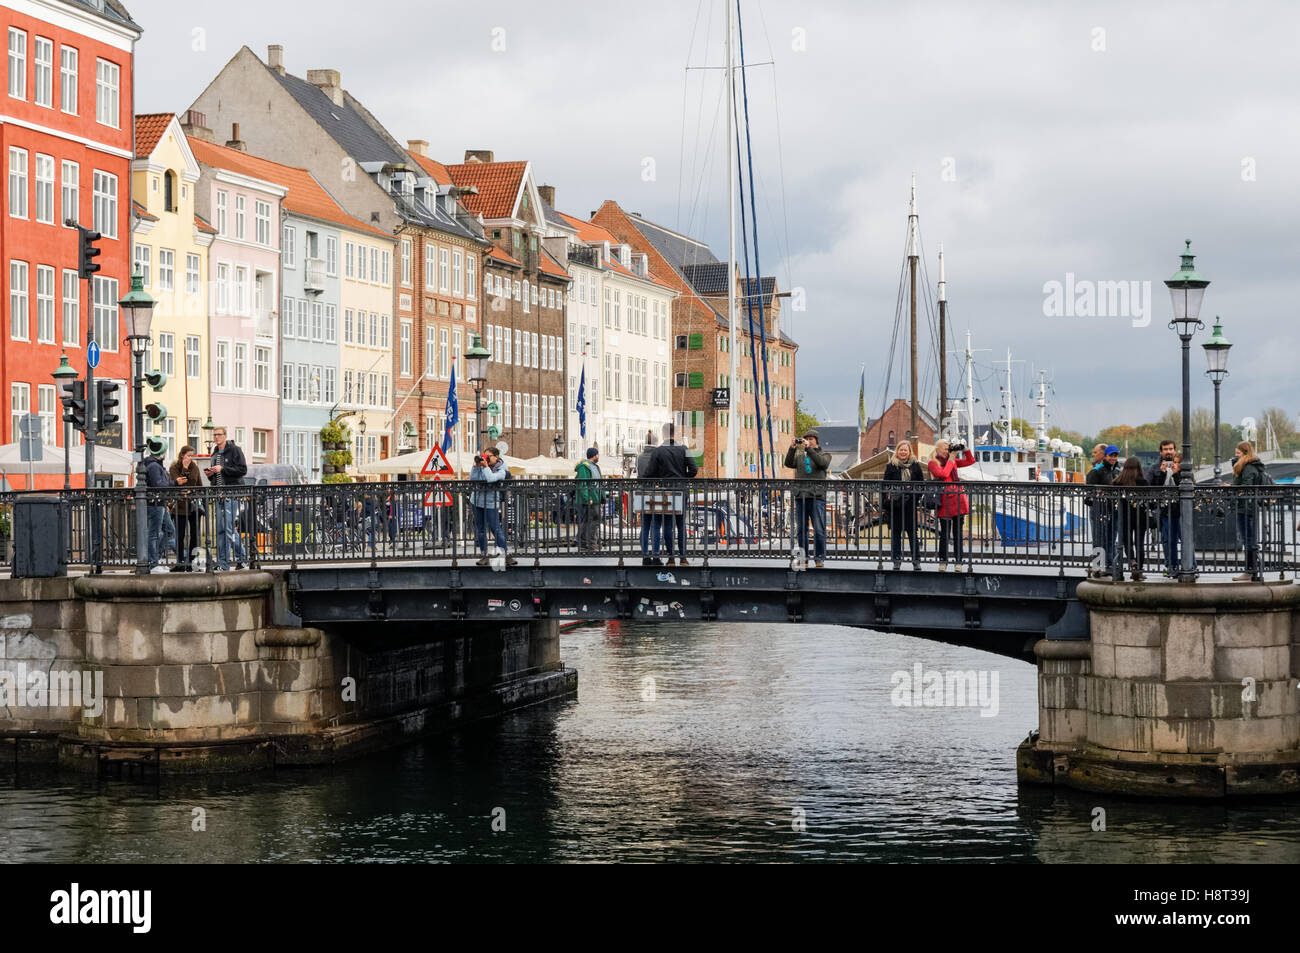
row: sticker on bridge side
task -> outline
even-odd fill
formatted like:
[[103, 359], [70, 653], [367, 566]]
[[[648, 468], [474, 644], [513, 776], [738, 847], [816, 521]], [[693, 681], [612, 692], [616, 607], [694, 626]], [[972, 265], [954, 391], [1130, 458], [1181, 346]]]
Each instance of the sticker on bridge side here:
[[425, 463], [422, 467], [420, 473], [427, 476], [454, 475], [455, 473], [442, 449], [438, 445], [434, 445]]
[[563, 617], [577, 616], [577, 608], [566, 607], [558, 609], [558, 614]]
[[673, 573], [669, 572], [662, 572], [657, 574], [657, 580], [661, 582], [676, 583], [676, 579]]
[[583, 579], [583, 583], [586, 584], [590, 585], [592, 580], [588, 577], [584, 577]]
[[521, 607], [521, 602], [517, 599], [512, 599], [509, 604], [512, 611], [519, 611]]
[[489, 611], [499, 608], [503, 608], [505, 604], [503, 599], [489, 599], [487, 603]]
[[0, 629], [30, 629], [32, 625], [32, 616], [29, 614], [17, 614], [0, 617]]

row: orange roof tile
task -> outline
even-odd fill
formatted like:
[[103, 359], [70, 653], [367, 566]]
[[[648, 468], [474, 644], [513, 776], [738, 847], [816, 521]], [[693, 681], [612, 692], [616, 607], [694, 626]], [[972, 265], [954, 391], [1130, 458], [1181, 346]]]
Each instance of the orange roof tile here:
[[412, 154], [412, 156], [439, 185], [452, 185], [453, 181], [445, 165], [426, 156]]
[[196, 214], [194, 216], [194, 224], [199, 230], [213, 234], [217, 233], [217, 229], [208, 223], [200, 216]]
[[464, 163], [445, 167], [454, 184], [463, 188], [476, 187], [479, 194], [465, 194], [460, 197], [461, 204], [471, 213], [481, 215], [486, 219], [503, 219], [512, 215], [522, 182], [527, 163], [522, 161], [485, 163], [479, 162]]
[[154, 221], [158, 221], [158, 217], [148, 212], [146, 208], [137, 201], [133, 200], [132, 204], [135, 215], [142, 220]]
[[284, 165], [238, 150], [217, 145], [202, 139], [190, 138], [189, 143], [197, 159], [205, 164], [276, 184], [286, 188], [288, 192], [282, 203], [285, 210], [371, 234], [392, 238], [389, 234], [349, 215], [307, 170]]
[[135, 141], [136, 157], [145, 158], [152, 154], [175, 114], [170, 113], [142, 114], [135, 116]]
[[568, 273], [553, 259], [549, 253], [542, 249], [542, 253], [539, 258], [539, 272], [566, 279], [570, 277]]
[[518, 266], [522, 267], [522, 263], [497, 247], [493, 246], [488, 257], [493, 258]]
[[[612, 249], [618, 247], [621, 243], [610, 232], [598, 225], [558, 211], [561, 218], [577, 230], [578, 240], [584, 243], [596, 245], [608, 241]], [[617, 258], [612, 257], [604, 263], [613, 270], [624, 275], [636, 278], [642, 277], [621, 264]], [[673, 286], [659, 279], [648, 271], [645, 279], [666, 289], [675, 290]]]

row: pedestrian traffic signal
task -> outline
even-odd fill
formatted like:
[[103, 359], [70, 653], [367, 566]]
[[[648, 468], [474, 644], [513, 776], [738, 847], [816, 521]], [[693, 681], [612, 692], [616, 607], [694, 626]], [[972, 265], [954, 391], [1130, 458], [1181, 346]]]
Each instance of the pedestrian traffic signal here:
[[169, 379], [168, 375], [160, 370], [152, 370], [144, 374], [144, 381], [153, 391], [162, 391]]
[[103, 252], [93, 244], [101, 239], [101, 233], [78, 226], [80, 240], [79, 245], [79, 278], [87, 279], [100, 270], [100, 265], [93, 260]]
[[156, 424], [167, 416], [167, 410], [164, 404], [160, 402], [154, 402], [145, 405], [144, 410], [147, 418], [151, 424]]
[[120, 420], [116, 409], [119, 404], [119, 399], [114, 396], [119, 390], [119, 384], [111, 380], [95, 380], [96, 391], [95, 408], [95, 428], [96, 432], [105, 430]]
[[61, 399], [65, 406], [63, 421], [71, 424], [76, 431], [84, 433], [86, 428], [86, 401], [85, 380], [77, 379], [61, 384], [62, 395]]

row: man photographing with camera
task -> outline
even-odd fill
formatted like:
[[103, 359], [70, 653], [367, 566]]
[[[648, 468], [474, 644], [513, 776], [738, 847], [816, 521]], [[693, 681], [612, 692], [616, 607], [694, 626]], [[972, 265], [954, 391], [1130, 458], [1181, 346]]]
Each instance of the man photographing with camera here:
[[799, 549], [806, 555], [808, 551], [807, 524], [812, 521], [816, 568], [823, 568], [826, 550], [825, 529], [826, 493], [824, 485], [831, 462], [831, 455], [819, 448], [819, 431], [810, 428], [803, 436], [793, 441], [784, 457], [784, 466], [795, 471], [795, 479], [799, 484], [792, 492], [794, 502], [796, 531]]

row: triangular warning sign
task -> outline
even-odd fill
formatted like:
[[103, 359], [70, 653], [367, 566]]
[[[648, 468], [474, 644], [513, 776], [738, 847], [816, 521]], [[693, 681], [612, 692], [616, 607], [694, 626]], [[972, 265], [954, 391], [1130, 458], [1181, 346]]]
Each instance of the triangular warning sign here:
[[[445, 490], [440, 487], [435, 489], [427, 491], [424, 496], [424, 507], [437, 506], [441, 507], [454, 505], [450, 494]], [[439, 482], [436, 476], [434, 482]]]
[[420, 472], [423, 475], [454, 475], [455, 472], [449, 463], [446, 456], [438, 445], [434, 445], [427, 459]]

